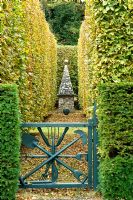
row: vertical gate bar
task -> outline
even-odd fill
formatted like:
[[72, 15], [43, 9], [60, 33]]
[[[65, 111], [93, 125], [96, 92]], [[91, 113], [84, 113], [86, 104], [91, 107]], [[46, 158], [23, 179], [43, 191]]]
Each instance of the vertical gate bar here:
[[89, 120], [88, 125], [88, 187], [91, 188], [92, 188], [92, 120]]
[[94, 190], [96, 190], [98, 185], [98, 164], [99, 166], [98, 155], [97, 149], [98, 143], [98, 137], [97, 126], [98, 122], [96, 112], [96, 103], [94, 103], [94, 108], [93, 123], [93, 137], [94, 145], [93, 149], [94, 147], [93, 152], [93, 158], [94, 162], [93, 167], [93, 180], [94, 180], [93, 184]]
[[98, 139], [98, 134], [96, 128], [96, 126], [94, 126], [94, 148], [93, 153], [94, 165], [93, 169], [94, 167], [93, 171], [94, 183], [93, 188], [94, 186], [94, 190], [96, 190], [98, 185], [98, 155], [97, 151]]
[[[51, 140], [50, 139], [49, 127], [47, 128], [48, 130], [48, 140]], [[49, 141], [49, 142], [50, 142], [51, 141]]]
[[51, 127], [51, 140], [53, 137], [53, 127]]
[[[51, 153], [54, 154], [55, 154], [55, 129], [56, 128], [51, 129], [52, 142]], [[54, 167], [55, 161], [52, 160], [51, 164], [52, 162], [52, 182], [54, 182], [54, 169], [55, 171]], [[54, 133], [53, 130], [53, 129], [54, 129]]]
[[59, 126], [58, 128], [58, 140], [60, 135], [59, 130]]

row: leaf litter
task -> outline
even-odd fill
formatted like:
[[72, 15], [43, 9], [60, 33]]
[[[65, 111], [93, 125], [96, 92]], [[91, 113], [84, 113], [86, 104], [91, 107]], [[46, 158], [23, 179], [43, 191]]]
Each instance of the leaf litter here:
[[[93, 190], [78, 188], [74, 188], [70, 189], [71, 188], [67, 189], [19, 189], [16, 198], [18, 200], [102, 200], [102, 198], [99, 193], [93, 191]], [[50, 116], [45, 119], [45, 122], [86, 122], [87, 120], [84, 115], [79, 111], [74, 112], [76, 113], [71, 113], [67, 116], [63, 115], [62, 113], [58, 113], [58, 111], [54, 111]], [[34, 168], [33, 167], [33, 166], [38, 164], [42, 161], [39, 159], [32, 159], [22, 159], [21, 166], [21, 170], [23, 174], [28, 171]], [[77, 152], [80, 152], [87, 151], [87, 145], [85, 145], [84, 150], [80, 141], [71, 148], [65, 151], [65, 154], [71, 154], [76, 155]], [[69, 177], [73, 177], [72, 174], [63, 167], [61, 167], [60, 171], [61, 177], [58, 179], [63, 180], [64, 178], [64, 182], [68, 179], [72, 181], [75, 181]], [[38, 154], [40, 153], [36, 148], [33, 150], [23, 147], [21, 148], [22, 154], [29, 155], [30, 153], [34, 154]], [[78, 163], [75, 158], [75, 163], [72, 159], [62, 160], [73, 167], [79, 167], [79, 163]], [[67, 138], [66, 136], [60, 148], [65, 144], [69, 143], [70, 142], [72, 138], [70, 134], [69, 134]], [[85, 171], [87, 170], [87, 166], [84, 163], [86, 162], [80, 162], [80, 170]], [[39, 133], [36, 133], [36, 136], [40, 141], [41, 146], [43, 142], [38, 134]], [[38, 180], [38, 176], [43, 172], [40, 170], [33, 178], [37, 178]]]

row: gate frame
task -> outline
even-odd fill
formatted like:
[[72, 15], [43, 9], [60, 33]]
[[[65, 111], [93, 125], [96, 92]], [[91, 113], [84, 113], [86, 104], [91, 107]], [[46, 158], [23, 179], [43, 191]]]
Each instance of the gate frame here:
[[80, 127], [84, 128], [84, 127], [88, 128], [88, 157], [88, 166], [87, 164], [88, 170], [88, 182], [86, 183], [61, 183], [55, 182], [47, 183], [43, 181], [35, 181], [30, 184], [27, 184], [29, 183], [23, 181], [22, 177], [20, 177], [20, 181], [19, 188], [88, 188], [96, 190], [98, 185], [98, 167], [99, 165], [97, 148], [98, 142], [98, 135], [97, 128], [98, 122], [96, 114], [96, 104], [94, 104], [94, 109], [93, 118], [88, 120], [88, 122], [74, 122], [70, 123], [64, 122], [58, 122], [54, 123], [52, 122], [36, 123], [32, 123], [30, 122], [26, 123], [22, 123], [21, 126], [22, 128], [26, 128], [51, 127]]

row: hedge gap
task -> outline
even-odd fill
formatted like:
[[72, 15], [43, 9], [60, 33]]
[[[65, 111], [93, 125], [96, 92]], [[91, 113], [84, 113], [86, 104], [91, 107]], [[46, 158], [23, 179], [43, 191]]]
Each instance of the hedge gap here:
[[58, 67], [57, 68], [57, 83], [58, 89], [59, 91], [59, 86], [60, 86], [63, 73], [64, 65], [64, 61], [67, 60], [68, 60], [68, 66], [71, 80], [73, 88], [75, 95], [78, 95], [78, 74], [77, 57], [77, 46], [65, 45], [58, 45], [57, 50], [57, 63]]

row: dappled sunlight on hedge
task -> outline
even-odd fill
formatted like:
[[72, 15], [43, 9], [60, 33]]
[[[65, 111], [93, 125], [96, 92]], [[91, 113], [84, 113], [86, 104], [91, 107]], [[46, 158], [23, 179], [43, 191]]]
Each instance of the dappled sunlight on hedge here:
[[132, 27], [133, 19], [133, 10], [130, 8], [128, 3], [124, 1], [112, 0], [107, 1], [91, 0], [87, 1], [86, 10], [86, 15], [85, 20], [81, 26], [79, 43], [78, 47], [79, 57], [78, 66], [79, 64], [79, 95], [80, 103], [83, 107], [84, 113], [88, 114], [91, 110], [93, 101], [97, 95], [97, 85], [100, 83], [110, 82], [133, 81], [133, 25]]
[[56, 96], [56, 68], [57, 58], [56, 41], [53, 35], [50, 31], [49, 26], [45, 19], [44, 14], [40, 6], [39, 0], [31, 0], [21, 1], [15, 0], [17, 1], [8, 1], [10, 2], [3, 1], [1, 6], [3, 15], [2, 16], [2, 65], [0, 69], [1, 73], [1, 79], [2, 83], [15, 83], [19, 86], [20, 106], [22, 115], [22, 119], [26, 121], [42, 121], [44, 116], [48, 115], [48, 111], [52, 109], [54, 105]]

